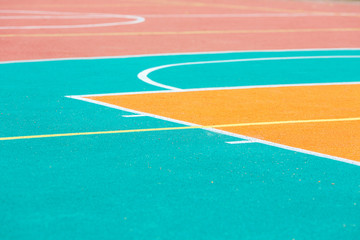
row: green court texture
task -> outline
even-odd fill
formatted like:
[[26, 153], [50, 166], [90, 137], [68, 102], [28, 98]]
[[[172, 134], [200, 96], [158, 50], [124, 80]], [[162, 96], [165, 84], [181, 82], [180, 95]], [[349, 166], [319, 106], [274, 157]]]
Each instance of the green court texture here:
[[[1, 171], [0, 178], [0, 239], [231, 239], [357, 239], [360, 235], [360, 195], [359, 166], [330, 159], [257, 143], [241, 144], [227, 144], [242, 139], [201, 129], [182, 130], [11, 140], [0, 140]], [[184, 125], [150, 117], [123, 117], [132, 113], [65, 97], [71, 95], [155, 91], [165, 90], [139, 80], [137, 76], [143, 70], [164, 65], [180, 63], [242, 59], [312, 57], [317, 58], [265, 61], [231, 62], [188, 65], [161, 69], [148, 75], [151, 79], [162, 84], [182, 89], [287, 84], [359, 82], [360, 50], [316, 50], [312, 51], [276, 51], [140, 56], [112, 58], [54, 60], [0, 63], [0, 138], [32, 135], [176, 127]]]

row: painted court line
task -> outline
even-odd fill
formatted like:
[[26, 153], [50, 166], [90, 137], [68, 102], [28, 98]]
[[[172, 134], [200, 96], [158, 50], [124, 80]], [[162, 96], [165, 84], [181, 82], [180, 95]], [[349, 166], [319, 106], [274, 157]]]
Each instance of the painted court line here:
[[0, 13], [4, 13], [8, 14], [12, 13], [19, 14], [37, 14], [44, 15], [48, 14], [61, 15], [66, 15], [77, 14], [79, 13], [71, 12], [67, 12], [49, 11], [44, 11], [26, 10], [0, 10]]
[[[323, 157], [356, 165], [359, 165], [359, 163], [355, 161], [338, 157], [328, 155], [297, 148], [292, 147], [267, 141], [257, 139], [236, 134], [232, 134], [228, 132], [220, 130], [221, 132], [217, 131], [217, 129], [213, 129], [214, 126], [210, 126], [205, 130], [207, 130], [244, 139], [248, 139], [248, 141], [259, 142], [264, 144], [281, 148], [290, 150], [304, 153], [309, 154], [316, 156]], [[308, 120], [286, 121], [282, 121], [281, 124], [293, 123], [297, 123], [322, 122], [327, 122], [336, 121], [333, 119], [326, 119], [328, 120], [321, 119], [316, 120]], [[359, 82], [349, 82], [347, 83], [337, 83], [305, 84], [296, 84], [299, 85], [336, 85], [355, 84], [359, 84]], [[359, 58], [360, 56], [320, 56], [320, 58], [349, 58], [347, 57], [354, 58]], [[254, 126], [256, 125], [267, 124], [269, 125], [274, 124], [280, 124], [280, 122], [269, 122], [267, 123], [250, 123]], [[182, 92], [182, 89], [173, 88], [169, 90], [164, 91], [167, 92]], [[250, 86], [251, 88], [258, 87], [265, 87], [263, 86]], [[226, 126], [220, 125], [215, 127], [228, 127]], [[272, 85], [272, 87], [279, 87], [279, 85]], [[299, 59], [303, 59], [304, 57], [295, 57]], [[200, 89], [191, 89], [195, 91]], [[307, 58], [315, 58], [313, 57], [305, 57]], [[280, 58], [276, 58], [276, 60], [280, 60]], [[157, 92], [164, 92], [162, 90]], [[292, 86], [290, 84], [286, 86]], [[280, 86], [284, 88], [284, 85]], [[137, 93], [141, 95], [141, 92]], [[356, 120], [360, 120], [357, 117]], [[234, 61], [233, 59], [229, 61]], [[238, 86], [234, 88], [239, 88]], [[343, 121], [344, 119], [339, 120]], [[215, 61], [216, 63], [219, 61]], [[210, 90], [209, 88], [206, 90]], [[239, 87], [242, 88], [244, 87]], [[351, 119], [354, 120], [356, 119]]]
[[[196, 54], [200, 55], [213, 54], [245, 53], [252, 52], [258, 53], [265, 52], [293, 52], [304, 51], [308, 52], [315, 51], [333, 51], [356, 50], [360, 50], [359, 48], [339, 48], [335, 49], [323, 48], [314, 48], [312, 49], [293, 49], [271, 50], [256, 50], [230, 51], [196, 52], [173, 53], [157, 54], [136, 55], [122, 56], [114, 56], [92, 57], [68, 58], [43, 59], [35, 60], [24, 60], [6, 61], [0, 62], [0, 64], [10, 64], [32, 62], [62, 61], [65, 60], [90, 60], [114, 58], [137, 58], [150, 57], [161, 56], [192, 55]], [[217, 129], [209, 128], [203, 128], [206, 130], [225, 135], [231, 136], [237, 138], [244, 139], [287, 150], [311, 155], [314, 156], [320, 157], [360, 166], [359, 162], [343, 158], [320, 153], [298, 148], [250, 137]], [[137, 114], [141, 114], [158, 119], [190, 126], [198, 126], [198, 125], [191, 123], [174, 119], [172, 119], [152, 114], [141, 112], [131, 109], [124, 108], [118, 106], [76, 96], [67, 96], [70, 98], [81, 100], [87, 102], [96, 104], [112, 108]], [[347, 83], [350, 84], [360, 84], [358, 83]], [[341, 84], [340, 82], [335, 84]]]
[[349, 58], [360, 58], [360, 56], [352, 55], [348, 56], [310, 56], [288, 57], [281, 57], [261, 58], [239, 59], [227, 60], [207, 61], [191, 62], [171, 64], [159, 66], [147, 69], [143, 71], [138, 74], [138, 78], [142, 81], [151, 85], [163, 88], [170, 90], [181, 90], [181, 89], [171, 86], [163, 84], [156, 82], [148, 77], [149, 74], [156, 71], [167, 68], [191, 65], [200, 65], [207, 64], [226, 63], [243, 62], [258, 61], [267, 61], [290, 60], [313, 59], [326, 59]]
[[[90, 135], [108, 134], [144, 132], [165, 131], [177, 130], [196, 129], [202, 129], [238, 138], [245, 139], [249, 141], [260, 143], [271, 146], [302, 153], [311, 155], [343, 162], [355, 165], [360, 166], [360, 162], [333, 156], [316, 152], [275, 143], [242, 135], [228, 132], [221, 130], [212, 128], [215, 127], [226, 127], [254, 125], [257, 125], [261, 123], [251, 123], [229, 124], [224, 125], [202, 126], [156, 115], [152, 114], [144, 113], [134, 110], [128, 109], [110, 104], [104, 103], [94, 100], [77, 97], [73, 96], [71, 98], [80, 100], [101, 105], [108, 107], [131, 112], [135, 113], [139, 113], [159, 119], [176, 123], [187, 125], [186, 127], [159, 128], [147, 129], [122, 130], [112, 131], [87, 132], [83, 133], [72, 133], [58, 134], [38, 135], [28, 136], [6, 137], [0, 138], [1, 141], [12, 140], [29, 139], [40, 138], [63, 137], [73, 136]], [[341, 121], [360, 121], [360, 118], [345, 118], [341, 119], [327, 119], [307, 120], [303, 120], [308, 123], [312, 121], [321, 122], [328, 122], [340, 120]], [[290, 121], [284, 121], [284, 123], [300, 123], [301, 119], [294, 122]], [[264, 124], [275, 124], [277, 123], [271, 122], [270, 122]], [[281, 124], [279, 121], [277, 124]]]
[[[73, 12], [66, 12], [44, 11], [38, 11], [18, 10], [0, 10], [0, 13], [7, 13], [24, 14], [24, 15], [2, 16], [0, 16], [0, 19], [95, 19], [100, 18], [98, 19], [117, 18], [123, 18], [124, 14], [102, 13], [95, 13]], [[124, 15], [127, 16], [129, 15]]]
[[230, 141], [225, 143], [230, 144], [244, 144], [251, 143], [255, 143], [257, 142], [247, 140], [243, 140], [241, 141]]
[[[282, 8], [264, 7], [252, 6], [236, 4], [214, 3], [194, 2], [189, 3], [191, 2], [186, 3], [178, 1], [159, 1], [157, 2], [162, 2], [165, 4], [170, 4], [187, 6], [198, 7], [213, 7], [217, 9], [221, 8], [228, 9], [252, 10], [270, 12], [291, 13], [302, 13], [323, 14], [331, 14], [331, 12], [317, 11], [312, 11], [308, 12], [308, 10], [286, 9]], [[353, 2], [348, 1], [348, 4]]]
[[[74, 9], [72, 8], [87, 8], [85, 9], [94, 8], [96, 9], [106, 7], [114, 8], [135, 7], [152, 7], [156, 6], [156, 4], [144, 3], [138, 3], [134, 2], [132, 3], [127, 3], [107, 4], [88, 4], [90, 3], [84, 4], [36, 4], [37, 9], [38, 8], [44, 8], [49, 9], [57, 8], [61, 9], [68, 8]], [[30, 8], [34, 7], [34, 4], [12, 4], [14, 5], [9, 5], [6, 7], [23, 8]]]
[[14, 140], [25, 139], [42, 138], [59, 137], [70, 136], [93, 135], [111, 134], [120, 133], [144, 132], [163, 131], [179, 130], [196, 129], [219, 128], [235, 127], [254, 126], [275, 125], [288, 124], [311, 123], [339, 122], [356, 121], [360, 121], [360, 117], [356, 118], [347, 118], [325, 119], [319, 119], [299, 120], [285, 121], [263, 122], [245, 123], [223, 124], [204, 126], [199, 125], [199, 126], [174, 127], [166, 128], [161, 128], [139, 129], [126, 130], [106, 131], [88, 132], [70, 133], [56, 134], [34, 135], [25, 136], [7, 137], [1, 137], [0, 140]]
[[30, 16], [0, 16], [0, 19], [14, 20], [25, 19], [99, 19], [118, 18], [124, 18], [123, 16], [119, 15], [115, 15], [93, 14], [85, 14], [81, 15], [50, 15]]
[[303, 149], [289, 146], [282, 144], [276, 143], [247, 136], [218, 129], [205, 127], [200, 126], [200, 125], [175, 119], [170, 118], [157, 115], [149, 113], [142, 112], [135, 110], [99, 101], [87, 98], [83, 98], [78, 96], [67, 96], [67, 97], [75, 99], [108, 107], [137, 114], [141, 114], [158, 119], [170, 122], [176, 123], [193, 127], [197, 127], [205, 130], [224, 135], [255, 142], [274, 147], [296, 152], [307, 154], [318, 157], [325, 158], [355, 165], [360, 166], [360, 162], [348, 159], [321, 153]]
[[262, 18], [283, 17], [287, 18], [298, 17], [351, 17], [356, 17], [360, 16], [360, 14], [356, 13], [335, 13], [331, 12], [327, 13], [325, 12], [322, 12], [318, 13], [258, 13], [236, 14], [148, 14], [142, 15], [143, 17], [148, 18]]
[[217, 9], [221, 8], [228, 9], [232, 9], [251, 10], [263, 11], [272, 12], [306, 12], [303, 10], [285, 9], [281, 8], [263, 7], [244, 5], [237, 4], [215, 3], [194, 2], [170, 1], [166, 1], [163, 0], [159, 1], [154, 1], [154, 3], [162, 3], [167, 5], [171, 4], [172, 5], [186, 6], [197, 7], [213, 7]]
[[[360, 58], [360, 56], [352, 55], [350, 56], [314, 56], [308, 57], [310, 56], [302, 57], [304, 56], [296, 57], [284, 57], [268, 58], [246, 59], [225, 60], [217, 61], [210, 61], [192, 62], [172, 64], [164, 65], [144, 70], [144, 71], [138, 74], [138, 78], [143, 81], [149, 84], [159, 87], [165, 88], [173, 92], [182, 91], [182, 89], [176, 88], [172, 86], [168, 86], [154, 81], [149, 78], [147, 75], [155, 71], [166, 68], [179, 66], [190, 65], [203, 64], [218, 63], [233, 62], [254, 61], [277, 60], [284, 60], [307, 59], [322, 59], [345, 58]], [[319, 120], [311, 121], [302, 120], [298, 121], [282, 121], [281, 124], [294, 123], [325, 122], [327, 122], [323, 120]], [[252, 123], [252, 126], [261, 125], [268, 125], [277, 124], [280, 122], [272, 122], [270, 123]], [[335, 83], [334, 85], [344, 85], [344, 83]], [[349, 83], [352, 84], [359, 84], [357, 83]], [[328, 120], [330, 122], [334, 120]], [[317, 84], [311, 84], [314, 85], [319, 85]], [[329, 85], [327, 84], [321, 84], [324, 85]]]
[[28, 60], [24, 59], [22, 60], [0, 61], [0, 64], [29, 63], [34, 62], [62, 61], [73, 60], [75, 61], [86, 60], [116, 59], [139, 58], [149, 57], [168, 56], [177, 56], [196, 55], [219, 54], [225, 54], [248, 53], [272, 53], [293, 52], [297, 52], [302, 51], [307, 52], [320, 51], [359, 51], [360, 48], [305, 48], [301, 49], [287, 49], [271, 50], [267, 49], [263, 50], [240, 50], [216, 51], [194, 52], [177, 52], [169, 53], [147, 54], [130, 55], [112, 56], [106, 56], [84, 57], [58, 58], [42, 59], [34, 59]]
[[[143, 32], [115, 32], [93, 33], [54, 33], [20, 34], [0, 34], [0, 37], [57, 37], [93, 37], [100, 36], [104, 37], [109, 36], [149, 36], [182, 35], [200, 35], [223, 34], [255, 34], [278, 33], [296, 33], [303, 32], [301, 33], [322, 32], [359, 32], [360, 28], [309, 28], [305, 29], [270, 29], [248, 30], [209, 30], [187, 31], [165, 31]], [[115, 26], [117, 23], [111, 23], [105, 26]], [[97, 24], [100, 27], [104, 26], [104, 25]], [[136, 20], [131, 24], [134, 24]]]
[[37, 14], [40, 14], [36, 16], [28, 16], [30, 15], [22, 16], [4, 16], [0, 17], [0, 19], [102, 19], [106, 18], [127, 19], [127, 21], [117, 22], [103, 23], [93, 24], [55, 25], [42, 25], [34, 26], [30, 25], [26, 26], [0, 26], [0, 30], [11, 29], [62, 29], [85, 28], [104, 27], [124, 25], [135, 24], [140, 23], [145, 21], [145, 18], [138, 16], [129, 15], [113, 14], [87, 13], [78, 13], [56, 12], [49, 12], [17, 10], [0, 10], [0, 12], [7, 13]]
[[[283, 17], [285, 18], [300, 17], [356, 17], [360, 16], [360, 14], [354, 13], [249, 13], [247, 14], [157, 14], [141, 15], [141, 17], [148, 18], [262, 18]], [[0, 10], [0, 13], [22, 13], [28, 15], [0, 16], [0, 19], [65, 19], [94, 19], [98, 18], [102, 19], [111, 18], [123, 18], [122, 15], [117, 14], [95, 13], [73, 13], [53, 12], [43, 11], [45, 12], [37, 11], [4, 11]], [[30, 15], [28, 14], [39, 14], [37, 15]]]
[[165, 93], [188, 92], [208, 91], [217, 90], [231, 90], [244, 89], [267, 88], [272, 88], [295, 87], [318, 86], [346, 85], [356, 85], [360, 84], [360, 82], [335, 82], [333, 83], [316, 83], [294, 84], [285, 84], [263, 85], [254, 85], [246, 86], [224, 87], [202, 88], [181, 89], [177, 88], [176, 90], [162, 90], [152, 91], [130, 92], [110, 93], [94, 94], [80, 95], [66, 96], [66, 97], [78, 99], [78, 98], [95, 97], [109, 96], [118, 95], [129, 95], [148, 94]]
[[144, 115], [122, 115], [122, 117], [129, 118], [143, 117], [147, 117]]

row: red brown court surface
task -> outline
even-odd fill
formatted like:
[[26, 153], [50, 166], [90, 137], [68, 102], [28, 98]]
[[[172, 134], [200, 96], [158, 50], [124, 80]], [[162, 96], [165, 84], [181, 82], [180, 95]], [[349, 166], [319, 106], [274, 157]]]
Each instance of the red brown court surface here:
[[[254, 1], [219, 0], [209, 1], [200, 0], [194, 1], [135, 0], [129, 1], [50, 1], [40, 0], [29, 3], [20, 0], [8, 1], [2, 0], [0, 6], [1, 13], [0, 26], [0, 61], [58, 58], [131, 55], [142, 54], [176, 53], [218, 51], [285, 49], [330, 48], [354, 48], [359, 46], [360, 32], [360, 5], [355, 3], [270, 0]], [[98, 27], [49, 29], [36, 28], [28, 29], [20, 29], [15, 27], [24, 26], [41, 26], [64, 25], [68, 26], [111, 23], [125, 20], [120, 18], [102, 17], [90, 19], [82, 16], [89, 13], [134, 15], [145, 18], [144, 22], [126, 25]], [[34, 16], [56, 16], [75, 12], [76, 18], [34, 18]]]

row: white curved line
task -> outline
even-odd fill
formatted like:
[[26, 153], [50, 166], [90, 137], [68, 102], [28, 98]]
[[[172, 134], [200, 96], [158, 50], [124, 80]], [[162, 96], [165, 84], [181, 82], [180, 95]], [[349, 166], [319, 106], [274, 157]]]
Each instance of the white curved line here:
[[151, 85], [163, 88], [170, 90], [178, 90], [176, 91], [182, 90], [182, 89], [167, 85], [156, 82], [148, 77], [149, 74], [155, 71], [162, 69], [173, 67], [183, 66], [190, 65], [211, 64], [218, 63], [225, 63], [240, 62], [261, 61], [284, 60], [310, 59], [323, 59], [346, 58], [360, 58], [360, 56], [354, 55], [353, 56], [349, 55], [351, 56], [312, 56], [290, 57], [282, 57], [264, 58], [260, 58], [240, 59], [226, 60], [208, 61], [192, 62], [172, 64], [164, 65], [151, 68], [147, 69], [143, 71], [138, 74], [138, 78], [142, 81], [147, 83]]
[[[114, 26], [135, 24], [140, 23], [145, 21], [145, 18], [138, 16], [129, 15], [113, 14], [86, 13], [74, 13], [58, 12], [26, 11], [4, 10], [0, 12], [7, 13], [40, 14], [40, 16], [6, 16], [0, 17], [4, 19], [71, 19], [98, 18], [96, 19], [103, 18], [121, 18], [130, 19], [130, 21], [93, 24], [68, 25], [54, 25], [32, 26], [0, 26], [0, 30], [19, 29], [63, 29], [84, 28], [105, 27]], [[49, 14], [51, 15], [44, 15]]]
[[144, 70], [145, 71], [140, 72], [137, 76], [138, 78], [144, 82], [154, 86], [171, 90], [180, 90], [182, 89], [166, 85], [156, 82], [152, 80], [148, 77], [148, 74], [157, 70], [169, 67], [177, 66], [177, 64], [172, 64], [170, 65], [165, 65], [152, 68]]
[[320, 13], [254, 13], [232, 14], [151, 14], [143, 15], [144, 17], [149, 18], [264, 18], [283, 17], [287, 18], [292, 17], [345, 17], [355, 17], [360, 16], [360, 14], [354, 13], [349, 13], [345, 12], [341, 13], [331, 13], [333, 12], [326, 13], [322, 13], [318, 12]]
[[[197, 52], [168, 53], [156, 54], [135, 55], [119, 56], [88, 57], [58, 58], [46, 59], [24, 60], [0, 61], [0, 65], [3, 64], [31, 63], [34, 62], [43, 62], [66, 61], [73, 60], [77, 61], [82, 60], [88, 60], [113, 59], [141, 58], [152, 57], [166, 56], [187, 55], [192, 55], [196, 54], [198, 55], [213, 54], [236, 53], [250, 53], [248, 52], [262, 53], [264, 52], [269, 53], [305, 51], [307, 52], [316, 51], [340, 51], [349, 50], [356, 51], [360, 50], [360, 48], [315, 48], [311, 49], [292, 49], [270, 50], [244, 50], [240, 51], [236, 50], [230, 51]], [[246, 136], [228, 132], [221, 130], [208, 128], [207, 130], [215, 132], [221, 134], [232, 136], [238, 138], [246, 139], [254, 141], [267, 145], [302, 153], [338, 161], [355, 165], [360, 166], [359, 162], [352, 160], [332, 156], [297, 148], [284, 145], [268, 141], [258, 139]], [[142, 112], [113, 105], [104, 103], [79, 96], [67, 96], [67, 97], [84, 101], [90, 102], [101, 105], [134, 113], [141, 114], [163, 120], [191, 126], [195, 126], [196, 124], [184, 122], [182, 121]], [[115, 93], [111, 94], [106, 95], [114, 95]], [[103, 94], [96, 94], [99, 95], [105, 95]], [[193, 89], [194, 91], [197, 89]]]

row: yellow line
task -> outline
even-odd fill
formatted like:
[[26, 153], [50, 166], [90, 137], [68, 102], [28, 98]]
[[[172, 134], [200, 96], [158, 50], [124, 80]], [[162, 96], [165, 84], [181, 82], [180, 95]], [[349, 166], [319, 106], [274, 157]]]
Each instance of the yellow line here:
[[322, 28], [316, 29], [271, 29], [249, 30], [229, 30], [225, 31], [221, 30], [197, 31], [183, 31], [175, 32], [177, 31], [157, 32], [115, 32], [93, 33], [64, 33], [42, 34], [0, 34], [0, 37], [4, 38], [9, 37], [78, 37], [101, 36], [143, 36], [166, 35], [186, 35], [209, 34], [238, 34], [261, 33], [287, 33], [310, 32], [356, 32], [360, 31], [360, 28]]
[[168, 1], [160, 0], [158, 1], [152, 1], [155, 3], [161, 3], [171, 5], [189, 6], [194, 7], [213, 7], [218, 9], [219, 8], [233, 9], [250, 10], [257, 10], [271, 12], [305, 12], [305, 10], [301, 10], [285, 9], [266, 7], [248, 6], [236, 4], [218, 4], [214, 3], [194, 2], [190, 2], [172, 1]]
[[[272, 12], [293, 13], [311, 13], [316, 14], [314, 13], [323, 14], [338, 14], [333, 12], [320, 11], [316, 11], [301, 9], [293, 9], [277, 8], [269, 7], [249, 6], [236, 4], [221, 4], [215, 3], [193, 2], [185, 2], [175, 1], [169, 0], [171, 1], [161, 0], [156, 0], [152, 2], [155, 3], [161, 3], [169, 5], [179, 5], [183, 6], [202, 7], [213, 7], [217, 9], [220, 8], [231, 9], [252, 10], [256, 10], [266, 12]], [[353, 17], [357, 17], [359, 16], [355, 16]]]
[[300, 120], [286, 121], [263, 122], [247, 123], [225, 124], [218, 125], [200, 126], [173, 127], [167, 128], [161, 128], [139, 129], [126, 130], [106, 131], [89, 132], [75, 133], [53, 134], [37, 135], [24, 136], [8, 137], [4, 137], [0, 138], [0, 141], [11, 140], [29, 139], [44, 138], [63, 137], [74, 136], [95, 135], [114, 134], [127, 133], [148, 132], [163, 131], [184, 130], [193, 129], [216, 128], [238, 127], [251, 126], [271, 125], [288, 124], [311, 123], [339, 122], [350, 121], [360, 121], [360, 117], [358, 118], [348, 118], [326, 119]]
[[9, 4], [7, 7], [46, 7], [69, 8], [74, 8], [72, 7], [81, 8], [106, 7], [121, 7], [132, 6], [136, 7], [153, 6], [159, 5], [166, 6], [166, 5], [173, 6], [202, 7], [222, 8], [229, 9], [254, 10], [264, 11], [271, 12], [305, 12], [305, 10], [281, 9], [278, 8], [264, 7], [249, 6], [234, 4], [215, 4], [196, 2], [167, 1], [162, 0], [158, 1], [149, 1], [143, 2], [141, 1], [128, 3], [106, 4], [39, 4], [27, 5], [29, 4], [13, 5]]
[[74, 8], [72, 7], [81, 8], [88, 8], [111, 7], [140, 7], [161, 5], [163, 6], [169, 5], [195, 7], [212, 7], [218, 9], [218, 8], [233, 9], [250, 10], [254, 10], [266, 12], [274, 12], [297, 13], [314, 13], [337, 14], [333, 12], [315, 11], [307, 10], [276, 8], [270, 7], [248, 6], [236, 4], [218, 4], [214, 3], [192, 2], [168, 1], [161, 0], [149, 1], [144, 2], [142, 1], [133, 2], [134, 0], [130, 3], [105, 4], [43, 4], [34, 4], [30, 5], [26, 4], [16, 5], [7, 5], [7, 7], [14, 7], [18, 8], [31, 7], [37, 7], [35, 8], [43, 7], [50, 8], [48, 7], [59, 8]]
[[35, 4], [29, 5], [25, 4], [13, 5], [7, 5], [7, 8], [26, 8], [30, 7], [35, 9], [36, 8], [85, 8], [90, 8], [109, 7], [138, 7], [150, 6], [159, 5], [161, 4], [139, 3], [126, 3], [120, 4], [122, 3], [118, 4], [66, 4], [39, 4]]
[[[36, 9], [40, 7], [44, 7], [49, 8], [49, 7], [66, 8], [91, 8], [96, 7], [94, 8], [105, 7], [118, 7], [137, 6], [141, 6], [139, 7], [146, 6], [153, 6], [154, 4], [147, 1], [130, 0], [132, 1], [128, 3], [124, 3], [104, 4], [89, 3], [83, 4], [33, 4], [35, 3], [29, 4], [7, 4], [6, 6], [2, 6], [2, 8], [22, 8], [26, 8], [30, 7], [34, 9]], [[32, 9], [28, 9], [26, 10], [30, 10]]]
[[[360, 117], [358, 118], [348, 118], [328, 119], [322, 119], [302, 120], [297, 120], [283, 121], [265, 122], [247, 123], [231, 124], [217, 125], [211, 126], [207, 126], [210, 128], [217, 128], [236, 127], [249, 126], [268, 125], [288, 124], [307, 123], [315, 123], [334, 122], [354, 121], [360, 121]], [[205, 127], [204, 127], [202, 128], [207, 128]]]
[[[302, 13], [323, 14], [332, 14], [336, 15], [341, 16], [347, 15], [347, 13], [340, 13], [324, 11], [316, 11], [301, 9], [291, 9], [279, 8], [267, 7], [253, 6], [249, 6], [236, 4], [219, 4], [215, 3], [193, 2], [184, 2], [176, 1], [156, 0], [158, 1], [153, 1], [153, 3], [161, 3], [169, 5], [191, 6], [194, 7], [213, 7], [217, 9], [219, 8], [232, 9], [251, 10], [255, 10], [265, 12], [271, 12], [292, 13]], [[360, 17], [356, 15], [352, 15], [354, 13], [349, 13], [349, 16]]]

